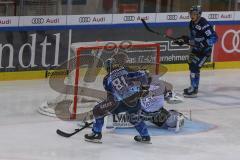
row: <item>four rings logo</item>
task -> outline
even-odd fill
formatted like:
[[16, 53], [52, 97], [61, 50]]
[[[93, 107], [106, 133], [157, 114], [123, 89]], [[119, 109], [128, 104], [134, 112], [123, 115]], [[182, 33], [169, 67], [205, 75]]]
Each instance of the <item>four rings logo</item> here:
[[79, 17], [79, 23], [87, 23], [91, 22], [91, 18], [89, 17]]
[[208, 17], [208, 19], [218, 19], [219, 18], [219, 14], [209, 14]]
[[45, 18], [33, 18], [32, 20], [32, 24], [43, 24], [45, 20], [43, 19]]
[[135, 20], [135, 16], [124, 16], [123, 20], [126, 21], [134, 21]]
[[[240, 30], [236, 31], [236, 30], [231, 29], [229, 30], [228, 30], [223, 34], [221, 43], [223, 50], [227, 53], [231, 53], [235, 52], [240, 53]], [[231, 41], [228, 39], [226, 39], [227, 35], [228, 37], [230, 33], [230, 37], [232, 34], [232, 41]], [[231, 43], [232, 48], [228, 48], [227, 49], [226, 44], [228, 44]]]
[[176, 15], [167, 15], [167, 20], [177, 20], [178, 18], [178, 16]]

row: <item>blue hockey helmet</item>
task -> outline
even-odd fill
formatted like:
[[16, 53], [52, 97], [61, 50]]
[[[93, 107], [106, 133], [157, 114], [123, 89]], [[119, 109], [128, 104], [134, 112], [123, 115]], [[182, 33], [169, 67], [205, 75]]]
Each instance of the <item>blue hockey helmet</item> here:
[[195, 5], [197, 6], [192, 6], [190, 9], [189, 13], [191, 14], [192, 13], [197, 13], [200, 17], [202, 13], [202, 7], [199, 5]]

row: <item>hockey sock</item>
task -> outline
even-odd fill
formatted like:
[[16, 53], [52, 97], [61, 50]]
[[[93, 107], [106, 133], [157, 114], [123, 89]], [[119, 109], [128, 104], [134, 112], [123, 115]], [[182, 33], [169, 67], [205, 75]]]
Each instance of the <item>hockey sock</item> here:
[[94, 123], [93, 126], [92, 131], [96, 133], [101, 133], [102, 132], [102, 128], [104, 123], [104, 117], [100, 118], [97, 118]]
[[198, 88], [199, 84], [200, 77], [200, 73], [195, 73], [191, 72], [190, 74], [191, 86], [196, 89]]
[[137, 131], [138, 131], [141, 136], [149, 136], [148, 130], [146, 125], [142, 120], [141, 122], [136, 124], [135, 127]]

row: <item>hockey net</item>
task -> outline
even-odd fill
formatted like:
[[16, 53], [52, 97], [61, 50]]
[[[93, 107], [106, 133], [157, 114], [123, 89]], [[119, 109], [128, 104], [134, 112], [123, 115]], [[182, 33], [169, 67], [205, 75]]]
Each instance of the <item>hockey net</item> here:
[[61, 115], [65, 119], [76, 119], [77, 114], [91, 110], [96, 104], [102, 101], [105, 97], [106, 93], [103, 88], [102, 80], [106, 72], [104, 68], [104, 62], [109, 58], [113, 58], [119, 63], [127, 67], [131, 70], [147, 70], [153, 74], [159, 74], [160, 56], [160, 48], [159, 44], [149, 42], [137, 41], [102, 41], [98, 42], [85, 42], [73, 43], [71, 46], [71, 56], [67, 62], [63, 64], [61, 69], [66, 71], [66, 76], [55, 76], [59, 74], [52, 73], [49, 79], [49, 85], [56, 91], [61, 93], [55, 98], [50, 100], [46, 100], [39, 108], [38, 111], [42, 114], [50, 116], [55, 116], [63, 113], [57, 113], [56, 106], [60, 104], [65, 105], [68, 113]]

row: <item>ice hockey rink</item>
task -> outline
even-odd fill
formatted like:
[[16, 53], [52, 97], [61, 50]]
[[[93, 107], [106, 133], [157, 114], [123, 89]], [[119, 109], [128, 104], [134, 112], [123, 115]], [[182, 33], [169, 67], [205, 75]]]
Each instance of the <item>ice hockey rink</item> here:
[[[184, 99], [184, 103], [172, 105], [167, 105], [167, 108], [173, 108], [184, 112], [192, 110], [192, 117], [193, 121], [202, 121], [215, 126], [214, 128], [202, 132], [191, 134], [182, 134], [178, 133], [174, 134], [154, 136], [152, 138], [152, 144], [140, 144], [135, 142], [132, 135], [120, 134], [116, 134], [109, 130], [104, 130], [103, 144], [96, 144], [85, 142], [83, 138], [84, 134], [90, 131], [89, 128], [69, 138], [63, 138], [56, 134], [56, 129], [60, 129], [71, 130], [78, 127], [76, 122], [65, 122], [56, 118], [44, 116], [36, 112], [39, 105], [48, 98], [53, 98], [57, 95], [48, 85], [48, 80], [6, 81], [0, 82], [0, 99], [1, 103], [0, 120], [0, 159], [5, 160], [108, 160], [124, 160], [128, 159], [143, 160], [208, 160], [230, 160], [239, 159], [240, 147], [240, 128], [239, 124], [240, 120], [240, 85], [239, 81], [240, 77], [240, 70], [226, 70], [202, 71], [200, 85], [199, 97], [195, 99]], [[174, 85], [175, 91], [180, 92], [189, 85], [189, 72], [166, 73], [163, 78]]]

